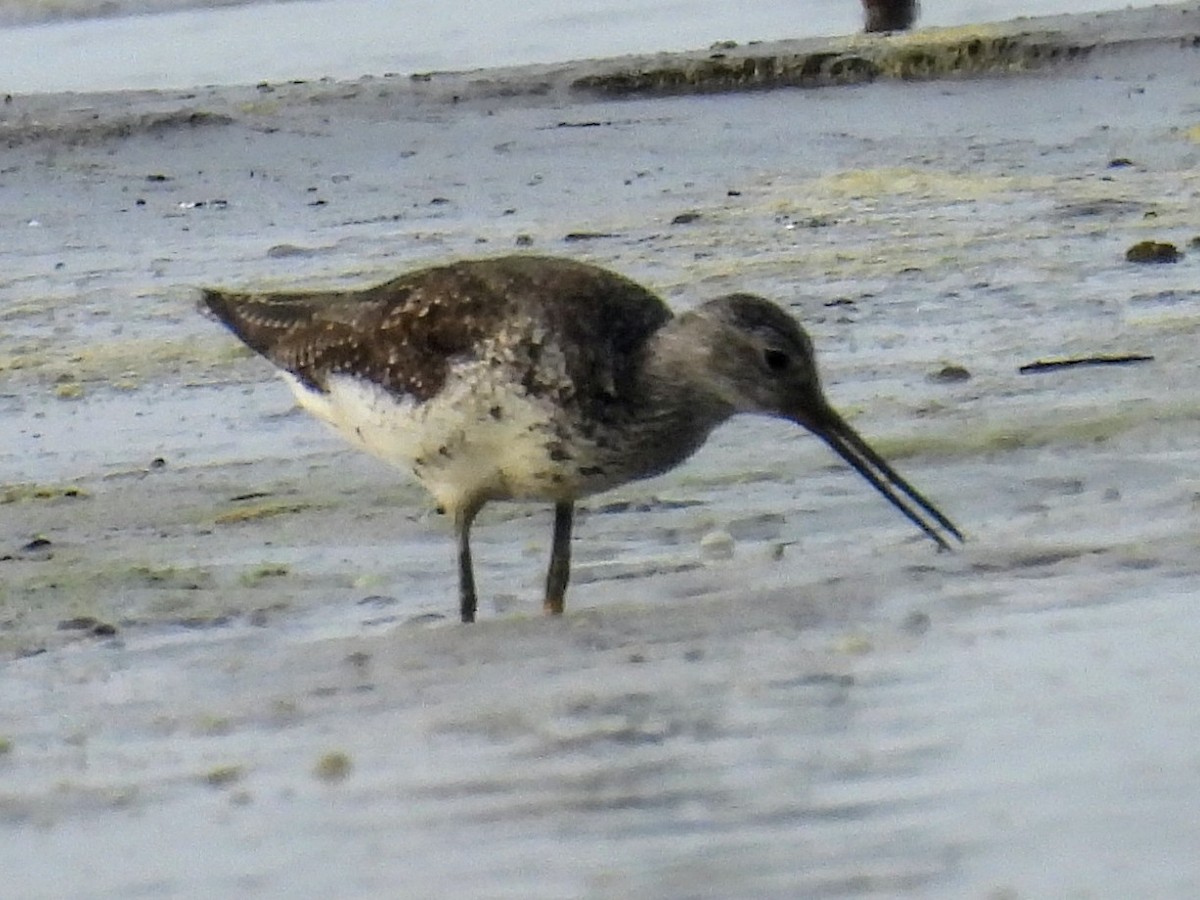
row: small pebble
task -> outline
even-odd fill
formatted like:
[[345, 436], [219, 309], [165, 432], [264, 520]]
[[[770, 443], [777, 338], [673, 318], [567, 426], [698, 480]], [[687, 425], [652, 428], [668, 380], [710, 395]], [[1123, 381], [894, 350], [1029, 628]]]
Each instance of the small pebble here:
[[918, 636], [925, 634], [931, 626], [931, 620], [928, 614], [920, 611], [913, 611], [905, 616], [901, 624], [901, 630], [911, 635]]
[[1142, 241], [1129, 247], [1125, 255], [1126, 261], [1134, 263], [1176, 263], [1182, 256], [1181, 252], [1172, 243], [1151, 241]]
[[416, 626], [432, 625], [443, 621], [447, 618], [444, 614], [433, 612], [427, 612], [411, 616], [405, 620], [405, 624]]
[[238, 765], [226, 765], [216, 767], [205, 773], [202, 779], [207, 785], [216, 788], [226, 787], [240, 780], [244, 773], [243, 767]]
[[377, 609], [382, 609], [396, 605], [399, 602], [397, 598], [387, 595], [370, 595], [357, 601], [357, 605], [361, 606], [365, 606]]
[[91, 616], [78, 616], [67, 619], [60, 620], [57, 625], [58, 630], [90, 630], [100, 624], [99, 620]]
[[970, 379], [971, 375], [965, 367], [953, 364], [949, 364], [928, 376], [928, 380], [933, 382], [946, 384], [963, 382]]
[[297, 257], [307, 257], [316, 254], [313, 249], [293, 244], [284, 243], [274, 245], [267, 250], [267, 257], [271, 259]]

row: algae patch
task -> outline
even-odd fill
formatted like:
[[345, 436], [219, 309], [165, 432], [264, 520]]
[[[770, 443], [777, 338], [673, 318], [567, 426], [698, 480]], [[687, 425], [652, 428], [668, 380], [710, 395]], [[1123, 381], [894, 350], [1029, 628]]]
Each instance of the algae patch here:
[[199, 372], [225, 367], [251, 354], [240, 345], [231, 345], [215, 338], [203, 341], [186, 341], [151, 338], [136, 338], [88, 342], [87, 346], [69, 348], [65, 354], [62, 345], [53, 342], [27, 343], [0, 355], [0, 372], [18, 372], [30, 380], [53, 384], [58, 399], [75, 399], [82, 395], [87, 384], [105, 384], [123, 390], [133, 389], [143, 383], [173, 377], [191, 379]]
[[56, 398], [62, 400], [71, 400], [83, 398], [84, 390], [82, 385], [76, 382], [69, 381], [60, 384], [55, 388], [54, 393]]
[[830, 51], [730, 56], [718, 53], [706, 58], [682, 57], [664, 65], [641, 68], [618, 69], [579, 77], [570, 84], [576, 90], [612, 95], [699, 93], [782, 87], [815, 87], [825, 85], [855, 84], [873, 80], [879, 73], [878, 66], [858, 54]]
[[217, 514], [214, 518], [214, 522], [219, 525], [227, 525], [255, 521], [303, 512], [313, 507], [311, 503], [267, 503], [233, 508]]
[[266, 581], [287, 576], [291, 570], [285, 565], [267, 565], [260, 566], [250, 571], [244, 573], [238, 578], [241, 585], [247, 587], [254, 587]]
[[1144, 403], [1068, 411], [1061, 410], [1038, 417], [1025, 416], [1018, 420], [994, 421], [985, 426], [968, 429], [946, 429], [936, 432], [926, 429], [903, 436], [894, 436], [873, 442], [884, 456], [897, 459], [919, 455], [946, 457], [972, 457], [994, 452], [1055, 445], [1087, 444], [1114, 438], [1142, 427], [1151, 422], [1161, 424], [1173, 421], [1186, 421], [1200, 417], [1200, 407], [1195, 403]]
[[314, 776], [319, 780], [328, 783], [335, 783], [345, 780], [352, 771], [352, 762], [348, 754], [340, 751], [333, 751], [324, 754], [318, 759], [313, 771]]
[[695, 53], [650, 57], [583, 75], [571, 81], [571, 87], [578, 91], [612, 96], [684, 94], [791, 87], [820, 87], [863, 83], [881, 79], [910, 80], [1029, 71], [1056, 64], [1081, 61], [1106, 43], [1102, 38], [1082, 39], [1060, 31], [1014, 31], [984, 25], [924, 30], [900, 36], [856, 36], [817, 44], [789, 42], [724, 49], [702, 56]]
[[51, 501], [67, 499], [72, 500], [85, 499], [90, 496], [87, 491], [75, 485], [34, 484], [24, 483], [0, 485], [0, 504], [9, 504], [34, 501]]
[[961, 202], [1010, 193], [1017, 189], [1029, 186], [1027, 182], [1007, 175], [968, 175], [900, 167], [888, 168], [858, 169], [837, 172], [816, 180], [809, 186], [816, 192], [834, 197], [858, 199], [901, 196], [943, 202]]
[[215, 788], [222, 788], [227, 787], [240, 781], [245, 773], [244, 767], [236, 764], [215, 766], [203, 774], [201, 781], [208, 786]]
[[[59, 628], [79, 630], [94, 622], [105, 623], [116, 621], [122, 624], [137, 620], [138, 615], [133, 608], [133, 597], [139, 595], [148, 598], [150, 605], [143, 611], [153, 618], [160, 618], [155, 609], [164, 605], [162, 596], [166, 593], [200, 596], [215, 584], [211, 572], [203, 568], [120, 564], [115, 566], [100, 560], [93, 563], [64, 555], [50, 561], [40, 562], [23, 577], [17, 572], [9, 572], [5, 585], [14, 602], [28, 603], [36, 601], [37, 611], [48, 614], [52, 607], [42, 595], [58, 596], [62, 602], [55, 606]], [[119, 601], [121, 613], [111, 606]]]

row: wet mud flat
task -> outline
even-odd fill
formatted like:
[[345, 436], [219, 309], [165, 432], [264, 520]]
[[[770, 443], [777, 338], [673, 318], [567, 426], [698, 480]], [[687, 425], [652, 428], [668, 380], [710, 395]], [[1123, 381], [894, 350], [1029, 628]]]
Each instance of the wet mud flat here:
[[[1194, 896], [1200, 884], [1197, 620], [1198, 400], [1200, 121], [1190, 5], [1052, 26], [1100, 48], [1030, 70], [798, 89], [611, 95], [528, 72], [207, 89], [168, 94], [17, 97], [3, 108], [0, 247], [0, 867], [14, 896], [930, 897]], [[294, 412], [286, 388], [195, 307], [195, 286], [361, 285], [424, 262], [524, 250], [595, 260], [656, 287], [678, 309], [730, 290], [753, 290], [790, 305], [812, 331], [831, 400], [971, 536], [962, 553], [939, 554], [812, 439], [776, 422], [735, 421], [676, 473], [587, 501], [577, 531], [575, 581], [561, 622], [538, 615], [550, 514], [524, 505], [490, 506], [475, 531], [482, 620], [470, 629], [454, 623], [452, 540], [418, 489]], [[1126, 251], [1145, 240], [1174, 244], [1175, 263], [1130, 263]], [[1149, 356], [1123, 365], [1022, 368], [1042, 360]], [[862, 57], [932, 35], [862, 41]], [[630, 71], [628, 59], [572, 71]]]

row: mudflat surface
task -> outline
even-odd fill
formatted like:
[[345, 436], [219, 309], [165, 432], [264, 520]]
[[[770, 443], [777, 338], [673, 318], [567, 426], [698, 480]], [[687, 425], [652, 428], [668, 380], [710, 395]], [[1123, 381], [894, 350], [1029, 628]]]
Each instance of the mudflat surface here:
[[[13, 97], [0, 126], [0, 580], [0, 870], [13, 896], [844, 897], [1193, 897], [1200, 888], [1197, 537], [1200, 295], [1195, 247], [1200, 151], [1196, 53], [1183, 32], [1130, 42], [1026, 74], [621, 100], [566, 90], [473, 90], [459, 100], [385, 79], [152, 94]], [[725, 291], [753, 290], [790, 305], [814, 335], [830, 399], [971, 537], [962, 553], [939, 554], [860, 480], [798, 429], [757, 419], [733, 422], [677, 472], [589, 500], [577, 528], [575, 580], [562, 621], [539, 616], [550, 514], [520, 505], [490, 506], [475, 529], [482, 621], [468, 628], [454, 622], [452, 539], [419, 490], [294, 411], [286, 387], [195, 307], [195, 286], [362, 285], [425, 262], [515, 251], [519, 246], [606, 264], [655, 287], [679, 309]], [[1139, 363], [1019, 373], [1036, 360], [1120, 354], [1153, 356]], [[1126, 248], [1146, 239], [1173, 242], [1184, 254], [1175, 264], [1128, 264]]]

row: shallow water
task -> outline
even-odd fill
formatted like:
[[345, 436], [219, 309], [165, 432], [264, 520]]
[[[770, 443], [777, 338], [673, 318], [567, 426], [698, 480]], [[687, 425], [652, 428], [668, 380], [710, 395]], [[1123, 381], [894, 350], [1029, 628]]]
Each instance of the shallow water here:
[[[35, 21], [38, 14], [68, 19], [53, 25], [0, 28], [0, 90], [11, 93], [178, 88], [201, 84], [252, 84], [256, 82], [467, 69], [704, 48], [718, 41], [751, 41], [852, 33], [862, 29], [861, 5], [855, 0], [761, 0], [751, 5], [692, 0], [590, 0], [525, 2], [436, 2], [432, 0], [299, 0], [283, 3], [111, 3], [89, 0], [76, 4], [9, 3], [8, 21]], [[1107, 0], [1037, 0], [1021, 3], [948, 0], [926, 6], [919, 22], [926, 27], [998, 21], [1010, 17], [1078, 13], [1113, 7]], [[170, 9], [182, 6], [195, 7], [153, 15], [110, 16], [114, 10]], [[1128, 6], [1150, 6], [1149, 0], [1140, 0]], [[106, 18], [85, 19], [99, 10]]]
[[[63, 99], [65, 127], [7, 148], [0, 242], [0, 644], [0, 870], [16, 896], [927, 897], [1193, 897], [1200, 888], [1197, 626], [1197, 302], [1194, 250], [1176, 265], [1132, 266], [1123, 251], [1138, 239], [1191, 241], [1200, 149], [1194, 134], [1195, 56], [1172, 45], [1144, 48], [1035, 76], [609, 103], [474, 100], [451, 106], [386, 93], [379, 83], [192, 97]], [[726, 290], [756, 290], [789, 304], [812, 330], [831, 400], [970, 535], [963, 552], [942, 555], [812, 439], [778, 422], [734, 421], [675, 473], [588, 501], [578, 528], [576, 581], [561, 622], [537, 615], [550, 521], [546, 510], [496, 503], [476, 527], [483, 621], [469, 629], [453, 623], [452, 542], [420, 491], [294, 413], [286, 388], [194, 307], [193, 284], [359, 284], [429, 260], [511, 250], [524, 233], [537, 250], [597, 260], [658, 288], [680, 309]], [[1021, 376], [1018, 366], [1042, 357], [1149, 352], [1152, 363]], [[233, 119], [113, 133], [106, 121], [190, 103]], [[966, 382], [930, 378], [949, 363], [970, 370]], [[612, 237], [564, 242], [582, 229]]]

